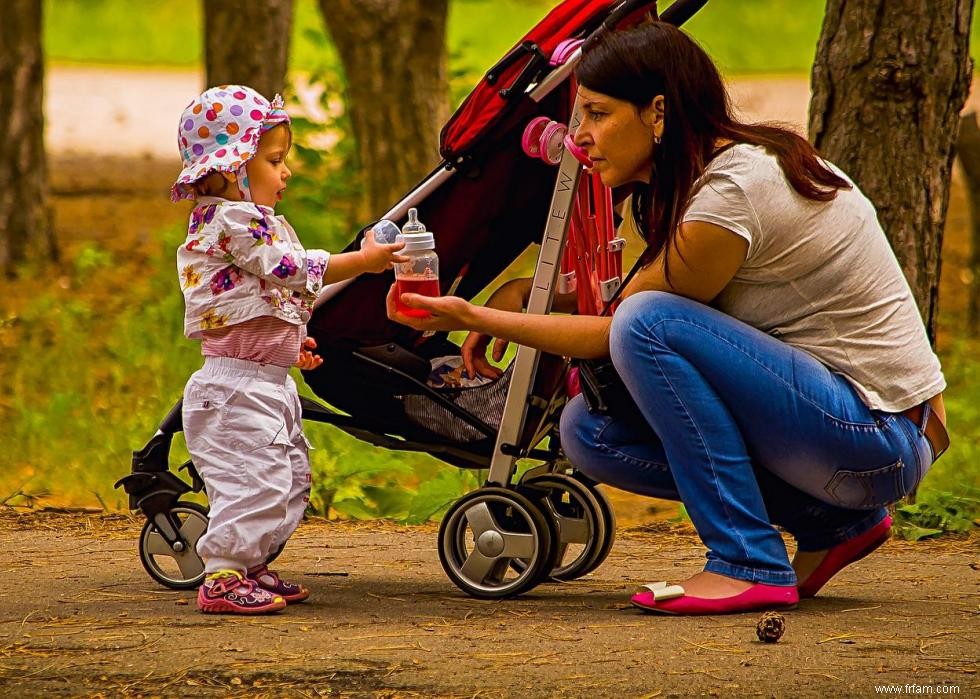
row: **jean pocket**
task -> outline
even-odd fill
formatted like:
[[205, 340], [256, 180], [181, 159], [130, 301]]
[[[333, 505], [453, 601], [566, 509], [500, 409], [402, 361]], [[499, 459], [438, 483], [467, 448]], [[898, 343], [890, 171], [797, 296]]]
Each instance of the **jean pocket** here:
[[838, 506], [848, 509], [864, 510], [877, 508], [898, 501], [907, 494], [904, 473], [907, 466], [901, 458], [894, 463], [877, 469], [862, 471], [840, 470], [830, 480], [824, 489]]

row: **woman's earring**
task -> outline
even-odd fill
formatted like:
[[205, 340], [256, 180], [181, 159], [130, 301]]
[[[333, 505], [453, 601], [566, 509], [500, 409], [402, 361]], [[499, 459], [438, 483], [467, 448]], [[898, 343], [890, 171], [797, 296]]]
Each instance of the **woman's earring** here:
[[656, 145], [659, 145], [661, 142], [661, 137], [659, 136], [654, 135], [653, 140]]

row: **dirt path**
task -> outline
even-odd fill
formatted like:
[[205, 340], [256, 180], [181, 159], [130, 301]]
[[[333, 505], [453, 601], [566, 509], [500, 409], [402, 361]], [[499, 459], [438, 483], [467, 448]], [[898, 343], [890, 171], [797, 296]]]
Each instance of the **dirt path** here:
[[[45, 89], [47, 127], [46, 141], [50, 153], [97, 153], [104, 155], [150, 157], [176, 161], [174, 142], [177, 117], [191, 98], [203, 88], [204, 76], [201, 71], [58, 65], [48, 68]], [[736, 77], [728, 80], [734, 103], [746, 120], [774, 120], [787, 122], [805, 131], [809, 98], [809, 75], [804, 75]], [[966, 110], [980, 109], [980, 95], [973, 89]], [[300, 91], [309, 110], [316, 110], [315, 97]], [[106, 131], [111, 135], [111, 153], [106, 153]]]
[[[133, 69], [93, 66], [52, 66], [46, 78], [46, 141], [50, 153], [98, 153], [104, 155], [149, 157], [177, 161], [174, 142], [177, 118], [190, 99], [203, 88], [204, 76], [200, 71], [152, 69]], [[786, 121], [804, 128], [809, 97], [808, 76], [777, 76], [731, 80], [734, 101], [748, 118]], [[111, 134], [111, 153], [107, 153], [106, 132]], [[304, 102], [313, 110], [315, 100], [311, 97]]]
[[959, 688], [959, 696], [980, 696], [980, 586], [977, 540], [946, 540], [915, 545], [892, 541], [871, 560], [848, 569], [819, 597], [786, 614], [787, 631], [780, 643], [764, 645], [755, 639], [756, 614], [703, 618], [663, 618], [644, 615], [626, 606], [629, 591], [640, 581], [682, 578], [700, 568], [702, 552], [688, 530], [668, 527], [623, 532], [606, 564], [582, 581], [541, 586], [522, 598], [498, 603], [466, 598], [445, 578], [437, 558], [434, 527], [304, 522], [281, 560], [281, 569], [313, 589], [313, 599], [277, 615], [252, 619], [207, 618], [194, 611], [193, 593], [168, 591], [154, 584], [140, 567], [135, 547], [138, 521], [122, 516], [25, 515], [0, 512], [0, 692], [1, 696], [225, 696], [247, 690], [249, 696], [447, 697], [874, 696], [876, 685], [944, 685]]

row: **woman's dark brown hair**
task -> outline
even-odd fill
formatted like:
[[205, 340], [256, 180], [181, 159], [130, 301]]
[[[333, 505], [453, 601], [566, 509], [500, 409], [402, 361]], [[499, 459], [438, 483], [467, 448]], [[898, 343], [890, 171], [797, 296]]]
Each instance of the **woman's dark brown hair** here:
[[823, 163], [813, 146], [798, 134], [775, 124], [743, 124], [733, 116], [729, 97], [716, 67], [706, 53], [687, 35], [668, 23], [652, 22], [624, 32], [609, 32], [586, 44], [576, 72], [577, 81], [587, 89], [629, 102], [639, 109], [648, 106], [657, 95], [665, 96], [665, 126], [661, 143], [654, 147], [650, 185], [635, 187], [632, 213], [649, 246], [643, 256], [647, 263], [657, 258], [668, 244], [672, 245], [695, 183], [713, 156], [718, 139], [761, 146], [776, 157], [790, 185], [802, 196], [815, 201], [832, 201], [839, 189], [850, 189], [850, 184]]

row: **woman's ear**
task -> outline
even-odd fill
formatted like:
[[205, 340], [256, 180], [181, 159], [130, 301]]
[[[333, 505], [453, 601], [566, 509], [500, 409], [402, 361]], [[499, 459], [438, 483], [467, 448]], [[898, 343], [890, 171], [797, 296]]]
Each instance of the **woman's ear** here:
[[237, 181], [237, 177], [236, 173], [232, 172], [222, 171], [221, 173], [224, 178], [227, 182], [234, 183]]
[[656, 138], [662, 137], [664, 127], [665, 105], [665, 99], [663, 95], [657, 95], [653, 99], [641, 112], [641, 118], [644, 124], [652, 129]]

